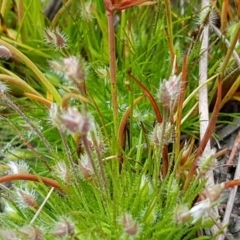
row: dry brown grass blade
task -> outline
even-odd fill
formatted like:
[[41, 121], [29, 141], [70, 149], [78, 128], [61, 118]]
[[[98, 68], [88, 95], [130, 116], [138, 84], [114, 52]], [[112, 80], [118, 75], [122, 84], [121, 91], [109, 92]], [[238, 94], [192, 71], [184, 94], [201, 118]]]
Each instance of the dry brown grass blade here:
[[176, 131], [175, 152], [176, 156], [178, 156], [180, 147], [180, 140], [181, 132], [180, 130], [182, 117], [182, 113], [184, 98], [185, 92], [187, 85], [187, 81], [186, 83], [187, 77], [187, 56], [185, 55], [183, 59], [182, 74], [182, 76], [181, 81], [182, 81], [181, 85], [182, 87], [179, 99], [177, 108], [176, 127]]
[[228, 8], [229, 2], [228, 0], [224, 0], [222, 5], [221, 20], [221, 32], [225, 34], [226, 33], [227, 25], [227, 18]]
[[222, 83], [220, 78], [218, 78], [218, 88], [217, 97], [214, 109], [210, 120], [206, 131], [202, 140], [200, 143], [199, 147], [194, 160], [190, 169], [186, 180], [184, 186], [184, 191], [186, 191], [188, 187], [196, 172], [197, 167], [197, 163], [199, 156], [201, 156], [215, 128], [215, 125], [217, 120], [220, 107], [222, 91]]
[[23, 95], [33, 100], [35, 100], [42, 103], [43, 104], [49, 109], [51, 107], [52, 103], [53, 102], [49, 100], [40, 96], [38, 96], [34, 94], [26, 92], [24, 92]]
[[237, 8], [238, 19], [240, 19], [240, 1], [239, 0], [235, 0], [236, 10]]
[[121, 147], [120, 151], [119, 156], [118, 154], [121, 164], [123, 161], [122, 150], [126, 149], [125, 148], [126, 142], [126, 134], [128, 121], [133, 107], [137, 105], [137, 104], [145, 97], [141, 96], [134, 100], [134, 101], [132, 106], [128, 107], [125, 113], [122, 118], [121, 122], [120, 123], [118, 135], [119, 143], [120, 149]]
[[209, 124], [202, 140], [200, 144], [197, 152], [196, 157], [197, 158], [202, 155], [203, 152], [207, 144], [210, 139], [215, 128], [216, 122], [217, 120], [220, 107], [221, 100], [222, 96], [222, 82], [220, 78], [218, 78], [218, 88], [217, 97], [214, 109], [212, 113], [211, 120], [210, 118]]
[[228, 165], [232, 165], [234, 158], [239, 148], [240, 144], [240, 130], [234, 142], [234, 144], [232, 148], [232, 150], [228, 160], [226, 164]]
[[162, 116], [159, 109], [157, 104], [155, 100], [152, 95], [144, 85], [134, 76], [130, 73], [129, 74], [130, 79], [137, 83], [140, 87], [144, 93], [146, 97], [147, 97], [151, 104], [155, 113], [156, 117], [158, 123], [162, 123]]
[[[237, 189], [240, 184], [240, 153], [238, 159], [237, 167], [235, 171], [234, 180], [230, 181], [225, 183], [225, 188], [232, 187], [233, 187], [230, 192], [227, 204], [225, 211], [224, 218], [223, 216], [222, 226], [227, 226], [225, 225], [229, 224], [230, 214], [231, 216], [233, 205], [235, 200]], [[223, 234], [218, 237], [218, 240], [224, 240], [225, 235]], [[224, 230], [224, 233], [226, 233], [227, 229], [226, 227]], [[240, 135], [240, 134], [239, 133], [237, 139]]]

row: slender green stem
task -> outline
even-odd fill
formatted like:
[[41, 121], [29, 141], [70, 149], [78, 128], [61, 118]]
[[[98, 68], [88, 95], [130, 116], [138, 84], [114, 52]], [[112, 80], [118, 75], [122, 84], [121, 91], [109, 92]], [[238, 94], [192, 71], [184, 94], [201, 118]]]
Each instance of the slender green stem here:
[[18, 3], [18, 23], [20, 27], [21, 37], [22, 42], [25, 42], [25, 33], [23, 24], [24, 12], [24, 2], [23, 0], [19, 0]]
[[39, 130], [31, 121], [23, 112], [17, 105], [15, 105], [5, 94], [1, 96], [2, 100], [21, 116], [26, 122], [27, 123], [31, 126], [32, 130], [36, 132], [39, 137], [51, 153], [55, 152], [54, 151], [51, 145], [41, 132]]
[[60, 129], [59, 128], [59, 133], [60, 133], [64, 149], [65, 149], [65, 152], [67, 156], [69, 163], [72, 169], [74, 170], [74, 166], [73, 162], [74, 163], [70, 148], [66, 138], [66, 136], [64, 132], [64, 130]]
[[103, 187], [99, 184], [101, 184], [100, 178], [98, 173], [97, 168], [91, 153], [89, 147], [88, 141], [86, 136], [82, 136], [82, 140], [84, 147], [85, 150], [87, 155], [88, 156], [92, 166], [94, 174], [95, 174], [96, 178], [96, 184], [101, 187]]
[[7, 4], [7, 0], [0, 0], [1, 12], [3, 18], [4, 16], [5, 11]]
[[54, 28], [57, 24], [59, 19], [64, 12], [66, 10], [67, 10], [68, 7], [72, 4], [72, 0], [68, 0], [65, 4], [64, 2], [63, 5], [59, 11], [57, 13], [51, 23], [51, 27], [52, 27]]
[[221, 74], [224, 74], [224, 72], [231, 57], [235, 49], [235, 47], [240, 35], [240, 23], [238, 23], [236, 29], [235, 29], [233, 37], [230, 43], [230, 46], [225, 57], [222, 65], [220, 71]]
[[8, 122], [8, 123], [13, 129], [24, 143], [29, 150], [33, 153], [35, 157], [41, 161], [46, 167], [49, 171], [50, 172], [51, 172], [51, 168], [47, 162], [43, 160], [43, 159], [31, 144], [22, 134], [17, 128], [10, 120], [6, 118], [1, 116], [4, 120]]
[[[157, 153], [155, 165], [154, 174], [156, 183], [157, 183], [160, 175], [160, 164], [161, 160], [163, 161], [162, 155], [163, 153], [163, 149], [165, 142], [164, 144], [164, 139], [166, 139], [165, 135], [166, 133], [166, 129], [168, 118], [168, 110], [164, 109], [163, 114], [163, 119], [162, 123], [156, 123], [161, 125], [161, 130], [160, 143], [158, 147], [157, 145], [157, 149], [156, 153]], [[162, 163], [164, 166], [165, 168], [167, 165], [166, 163]]]
[[172, 24], [171, 7], [170, 0], [165, 0], [166, 13], [167, 21], [167, 32], [169, 45], [171, 57], [171, 65], [173, 65], [175, 55], [173, 45], [173, 41]]
[[[211, 28], [219, 38], [221, 38], [225, 43], [227, 48], [229, 49], [231, 46], [230, 42], [228, 40], [217, 27], [212, 24], [211, 27]], [[240, 67], [240, 59], [238, 54], [236, 50], [233, 50], [232, 55], [236, 62], [238, 66], [239, 69]], [[235, 45], [234, 46], [235, 48]]]
[[95, 148], [95, 150], [96, 152], [99, 165], [100, 172], [102, 180], [104, 190], [107, 195], [107, 193], [108, 192], [106, 178], [104, 168], [102, 159], [100, 151], [96, 137], [93, 131], [92, 130], [91, 135]]
[[34, 224], [33, 223], [39, 215], [43, 209], [43, 208], [50, 197], [53, 191], [54, 191], [54, 187], [52, 187], [46, 197], [38, 210], [30, 222], [30, 224]]

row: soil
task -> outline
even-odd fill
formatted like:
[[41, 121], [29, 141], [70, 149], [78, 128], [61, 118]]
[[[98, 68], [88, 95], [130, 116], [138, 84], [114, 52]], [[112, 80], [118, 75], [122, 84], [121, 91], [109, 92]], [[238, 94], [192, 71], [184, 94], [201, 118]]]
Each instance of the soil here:
[[[240, 151], [239, 153], [240, 142], [236, 144], [236, 140], [240, 131], [240, 117], [233, 118], [223, 119], [230, 122], [220, 127], [218, 125], [216, 132], [219, 140], [213, 140], [213, 146], [219, 151], [225, 149], [227, 149], [226, 153], [221, 157], [217, 160], [217, 166], [214, 171], [215, 184], [228, 181], [233, 180], [236, 173], [236, 167], [239, 160], [240, 162]], [[235, 196], [231, 212], [229, 222], [228, 220], [227, 237], [224, 239], [240, 239], [240, 189], [238, 188]], [[229, 198], [231, 191], [230, 189], [223, 191], [221, 198], [221, 203], [219, 207], [219, 213], [222, 219], [224, 218], [226, 208], [227, 208]], [[225, 107], [224, 111], [230, 113], [240, 113], [240, 104], [236, 102], [231, 102]], [[231, 153], [234, 148], [237, 150], [234, 156], [232, 164], [230, 166], [226, 166], [227, 161], [231, 155]]]

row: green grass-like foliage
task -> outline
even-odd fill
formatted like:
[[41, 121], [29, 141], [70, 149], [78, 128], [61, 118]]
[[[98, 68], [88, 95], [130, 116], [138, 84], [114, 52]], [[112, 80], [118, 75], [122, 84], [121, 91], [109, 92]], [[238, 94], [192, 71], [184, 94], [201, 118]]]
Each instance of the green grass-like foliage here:
[[[201, 26], [195, 23], [200, 10], [199, 1], [192, 0], [184, 7], [184, 15], [179, 5], [173, 2], [169, 13], [167, 10], [168, 1], [146, 2], [146, 6], [141, 5], [114, 12], [114, 39], [116, 47], [114, 53], [109, 37], [109, 20], [103, 0], [86, 1], [66, 0], [52, 21], [42, 14], [49, 1], [21, 0], [12, 3], [2, 0], [0, 6], [3, 20], [0, 42], [0, 94], [1, 98], [0, 119], [1, 174], [29, 174], [38, 178], [33, 181], [24, 180], [12, 181], [10, 187], [6, 182], [0, 185], [1, 196], [0, 231], [3, 240], [9, 234], [14, 234], [22, 239], [170, 239], [213, 239], [212, 236], [198, 236], [199, 229], [208, 228], [214, 224], [211, 218], [197, 219], [186, 213], [185, 219], [179, 210], [182, 205], [190, 209], [196, 202], [205, 185], [201, 174], [195, 174], [188, 187], [183, 187], [194, 159], [199, 127], [197, 110], [198, 66], [201, 42], [199, 37], [190, 35], [197, 29], [201, 32]], [[159, 86], [172, 76], [180, 76], [184, 71], [184, 55], [188, 59], [185, 65], [186, 78], [176, 94], [177, 102], [169, 108], [161, 97], [164, 93]], [[209, 73], [211, 78], [208, 83], [211, 88], [211, 99], [215, 99], [216, 85], [213, 80], [217, 77], [219, 67], [227, 49], [220, 39], [210, 50]], [[92, 128], [80, 131], [69, 131], [63, 120], [67, 110], [76, 107], [86, 121]], [[117, 96], [113, 91], [111, 65], [108, 58], [112, 52], [116, 58], [116, 79]], [[73, 64], [67, 67], [63, 62], [73, 55], [78, 64], [76, 71]], [[56, 182], [58, 189], [44, 182], [41, 177], [45, 177]], [[10, 56], [2, 56], [1, 49], [4, 45], [10, 52]], [[55, 103], [57, 113], [50, 119], [49, 112]], [[117, 114], [113, 101], [115, 96], [117, 100]], [[9, 88], [3, 92], [4, 83]], [[181, 111], [180, 119], [176, 113]], [[59, 37], [64, 44], [58, 43]], [[182, 132], [182, 137], [175, 132]], [[171, 46], [175, 52], [172, 56]], [[77, 78], [71, 71], [78, 74]]]

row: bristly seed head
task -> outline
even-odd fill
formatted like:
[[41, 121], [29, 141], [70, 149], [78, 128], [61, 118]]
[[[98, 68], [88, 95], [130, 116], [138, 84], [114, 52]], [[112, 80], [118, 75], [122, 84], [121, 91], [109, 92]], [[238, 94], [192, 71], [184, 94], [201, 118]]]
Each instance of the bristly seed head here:
[[91, 124], [87, 115], [84, 115], [79, 112], [76, 107], [69, 107], [66, 112], [61, 115], [61, 119], [63, 124], [66, 128], [68, 130], [73, 133], [79, 133], [83, 136], [85, 136], [90, 129], [91, 128]]
[[75, 57], [76, 56], [69, 56], [71, 57], [61, 59], [60, 61], [49, 61], [49, 64], [52, 70], [53, 71], [57, 74], [63, 76], [75, 84], [75, 86], [79, 89], [81, 94], [85, 96], [85, 81], [86, 75], [88, 68], [85, 63], [83, 59]]
[[53, 103], [50, 108], [49, 110], [49, 114], [52, 124], [59, 129], [61, 128], [62, 124], [62, 122], [60, 116], [60, 111], [58, 105], [55, 103]]
[[173, 134], [174, 128], [170, 122], [167, 122], [165, 125], [165, 129], [163, 129], [163, 124], [161, 123], [156, 123], [156, 124], [150, 136], [150, 140], [152, 145], [154, 146], [157, 145], [167, 144], [171, 142], [172, 142], [173, 136]]
[[54, 174], [58, 177], [63, 181], [68, 184], [71, 183], [71, 175], [69, 171], [69, 169], [65, 162], [61, 161], [57, 162], [57, 163], [54, 168]]
[[10, 170], [9, 172], [12, 174], [20, 174], [29, 173], [29, 168], [28, 164], [24, 161], [22, 160], [18, 160], [20, 161], [9, 161], [7, 165], [9, 166]]
[[93, 17], [92, 10], [92, 1], [88, 1], [90, 2], [83, 2], [82, 7], [81, 5], [81, 10], [80, 14], [82, 19], [87, 22], [88, 22], [92, 21]]
[[51, 71], [61, 76], [65, 75], [64, 74], [64, 71], [62, 62], [53, 60], [49, 61], [48, 62], [48, 63], [51, 69]]
[[132, 215], [128, 213], [124, 213], [122, 217], [121, 218], [121, 224], [126, 235], [129, 236], [133, 237], [134, 236], [138, 235], [140, 231], [140, 227], [136, 220], [133, 219]]
[[9, 229], [10, 230], [0, 230], [0, 236], [2, 240], [19, 240], [19, 239], [14, 231]]
[[10, 50], [6, 47], [2, 45], [0, 45], [0, 59], [8, 60], [8, 59], [12, 57], [12, 54]]
[[46, 29], [45, 30], [45, 36], [44, 34], [45, 40], [46, 42], [54, 47], [58, 50], [62, 49], [67, 47], [67, 39], [65, 35], [61, 32], [60, 33], [59, 29], [52, 30], [48, 28]]
[[98, 67], [100, 68], [96, 68], [95, 71], [99, 78], [103, 79], [105, 82], [106, 84], [110, 79], [110, 72], [109, 68], [105, 67]]
[[81, 156], [80, 167], [80, 173], [82, 178], [86, 180], [91, 180], [92, 178], [93, 173], [94, 175], [94, 170], [90, 159], [88, 155], [85, 154]]
[[83, 65], [83, 63], [77, 58], [73, 56], [69, 56], [71, 57], [65, 58], [63, 60], [64, 72], [65, 72], [64, 74], [75, 83], [80, 84], [85, 81], [85, 71]]
[[216, 26], [218, 21], [219, 21], [219, 16], [217, 12], [218, 11], [215, 11], [212, 7], [208, 7], [204, 9], [203, 9], [200, 14], [199, 19], [199, 25], [201, 26], [205, 26], [209, 25], [211, 27], [212, 25]]
[[188, 207], [185, 205], [179, 205], [175, 208], [174, 212], [173, 217], [174, 215], [174, 221], [176, 224], [180, 224], [188, 221], [191, 217]]
[[8, 86], [4, 83], [0, 81], [0, 97], [4, 94], [8, 92], [9, 90]]
[[43, 240], [44, 238], [44, 236], [42, 230], [35, 226], [27, 225], [29, 226], [23, 226], [23, 227], [19, 229], [19, 231], [24, 237], [24, 239], [33, 240]]
[[56, 237], [69, 237], [74, 235], [75, 229], [74, 223], [68, 218], [64, 217], [63, 217], [57, 222], [56, 222], [54, 227], [52, 231], [51, 232], [52, 235]]
[[[96, 150], [97, 150], [101, 153], [105, 152], [106, 150], [106, 145], [103, 138], [99, 125], [95, 122], [92, 116], [89, 116], [89, 117], [91, 124], [91, 132], [88, 132], [87, 138], [89, 149], [93, 151]], [[94, 140], [93, 138], [95, 138], [95, 142]]]
[[158, 96], [159, 94], [159, 101], [162, 105], [162, 106], [170, 111], [174, 111], [178, 100], [182, 90], [181, 73], [179, 76], [173, 75], [167, 80], [162, 80], [164, 81], [160, 84], [159, 91]]
[[200, 173], [205, 173], [213, 167], [214, 167], [216, 158], [215, 160], [216, 149], [214, 148], [209, 151], [211, 152], [206, 152], [206, 150], [200, 158], [199, 156], [199, 159], [197, 163], [197, 164], [199, 168]]
[[219, 183], [221, 184], [217, 184], [211, 187], [207, 188], [203, 191], [201, 195], [205, 196], [204, 197], [209, 199], [211, 203], [212, 203], [216, 202], [219, 198], [222, 192], [225, 188], [225, 184], [223, 183]]
[[36, 200], [37, 196], [36, 192], [34, 190], [30, 190], [26, 188], [26, 189], [15, 188], [16, 197], [16, 201], [19, 206], [23, 208], [34, 207], [32, 208], [38, 209], [38, 204]]

